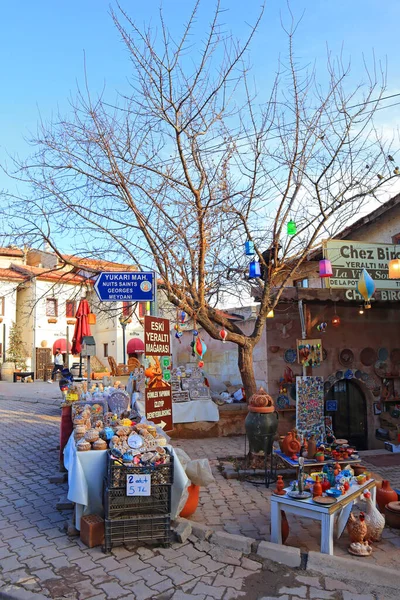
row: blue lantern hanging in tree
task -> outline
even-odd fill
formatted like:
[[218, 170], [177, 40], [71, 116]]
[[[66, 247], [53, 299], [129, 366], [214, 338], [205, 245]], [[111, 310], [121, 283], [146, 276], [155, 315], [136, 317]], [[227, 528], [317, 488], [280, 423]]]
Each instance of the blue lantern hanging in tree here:
[[245, 242], [245, 254], [248, 256], [253, 256], [255, 255], [254, 242], [249, 240]]
[[260, 264], [257, 260], [252, 260], [249, 265], [249, 273], [248, 275], [249, 279], [260, 278], [261, 276], [261, 271]]

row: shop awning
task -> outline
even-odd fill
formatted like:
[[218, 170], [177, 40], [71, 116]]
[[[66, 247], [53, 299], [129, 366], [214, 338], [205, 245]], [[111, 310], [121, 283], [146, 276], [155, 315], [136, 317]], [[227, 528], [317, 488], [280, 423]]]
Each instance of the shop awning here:
[[144, 353], [145, 347], [144, 349], [144, 344], [142, 340], [138, 338], [133, 338], [128, 341], [127, 348], [127, 353], [130, 354], [140, 354]]
[[[53, 354], [55, 354], [55, 353], [58, 348], [62, 354], [63, 352], [63, 354], [67, 352], [67, 342], [65, 338], [60, 338], [55, 341], [53, 345]], [[68, 351], [71, 352], [71, 343], [68, 343]]]

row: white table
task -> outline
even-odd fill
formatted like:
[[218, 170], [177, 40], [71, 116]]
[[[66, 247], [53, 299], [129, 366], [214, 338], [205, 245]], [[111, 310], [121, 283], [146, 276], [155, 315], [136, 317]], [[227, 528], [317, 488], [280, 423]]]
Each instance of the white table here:
[[[74, 438], [72, 433], [64, 450], [64, 464], [68, 472], [68, 499], [75, 503], [75, 526], [79, 531], [81, 515], [96, 514], [104, 516], [103, 502], [102, 498], [103, 480], [107, 472], [107, 450], [77, 452]], [[171, 492], [171, 519], [175, 519], [183, 508], [188, 496], [187, 488], [189, 487], [190, 482], [173, 448], [168, 446], [174, 457], [174, 481]]]
[[[186, 402], [172, 402], [173, 422], [174, 424], [199, 422], [219, 422], [219, 411], [217, 405], [211, 400], [197, 400]], [[136, 400], [136, 403], [139, 410], [140, 414], [145, 415], [145, 404], [143, 400]]]
[[[294, 500], [287, 496], [271, 495], [271, 542], [279, 544], [282, 544], [281, 526], [281, 510], [285, 510], [285, 513], [294, 514], [298, 516], [317, 520], [321, 522], [321, 553], [333, 555], [333, 535], [335, 516], [342, 524], [346, 523], [350, 514], [353, 503], [362, 492], [368, 489], [371, 489], [371, 499], [375, 504], [376, 498], [376, 484], [375, 480], [371, 479], [362, 485], [354, 485], [350, 487], [346, 494], [339, 497], [336, 503], [329, 506], [325, 506], [319, 505], [313, 502], [312, 498], [305, 500]], [[285, 491], [291, 490], [286, 488]]]

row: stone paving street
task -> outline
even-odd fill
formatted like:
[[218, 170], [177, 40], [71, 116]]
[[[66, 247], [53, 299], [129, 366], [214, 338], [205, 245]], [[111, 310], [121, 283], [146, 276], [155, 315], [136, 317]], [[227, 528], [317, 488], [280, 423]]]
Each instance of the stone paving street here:
[[[342, 600], [391, 600], [400, 597], [396, 590], [383, 588], [384, 581], [378, 586], [343, 580], [326, 575], [287, 567], [238, 550], [230, 550], [192, 536], [183, 544], [175, 544], [170, 548], [135, 548], [117, 547], [107, 556], [98, 548], [89, 549], [76, 537], [68, 537], [62, 526], [72, 513], [56, 511], [55, 504], [66, 491], [66, 485], [49, 483], [49, 477], [57, 472], [60, 412], [57, 386], [12, 384], [8, 387], [0, 381], [0, 598], [91, 600], [145, 599], [174, 600], [229, 600], [233, 598], [296, 600], [300, 598]], [[201, 491], [201, 505], [193, 519], [216, 530], [221, 529], [259, 539], [269, 539], [268, 502], [270, 491], [233, 480], [225, 480], [218, 470], [218, 458], [242, 453], [243, 438], [180, 441], [176, 443], [192, 456], [206, 456], [211, 460], [216, 480], [209, 490]], [[291, 536], [287, 543], [295, 545], [296, 539], [310, 548], [317, 544], [318, 532], [314, 523], [291, 522]], [[398, 534], [388, 531], [388, 538], [382, 545], [378, 564], [389, 566], [398, 564]], [[349, 579], [352, 564], [349, 559]]]

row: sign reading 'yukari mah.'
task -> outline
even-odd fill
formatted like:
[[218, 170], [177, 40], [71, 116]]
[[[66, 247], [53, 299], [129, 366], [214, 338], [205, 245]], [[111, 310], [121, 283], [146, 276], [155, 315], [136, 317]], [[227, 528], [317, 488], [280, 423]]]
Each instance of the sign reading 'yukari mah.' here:
[[400, 246], [389, 244], [368, 243], [345, 240], [331, 240], [324, 243], [326, 250], [326, 258], [330, 260], [332, 265], [333, 276], [329, 278], [329, 287], [341, 289], [357, 288], [357, 283], [360, 278], [362, 270], [365, 268], [374, 281], [377, 290], [400, 289], [400, 280], [390, 280], [388, 277], [388, 267], [389, 261], [395, 258], [400, 258]]
[[118, 301], [135, 302], [154, 302], [154, 272], [102, 272], [98, 277], [94, 286], [96, 292], [100, 300], [104, 302], [114, 302]]

